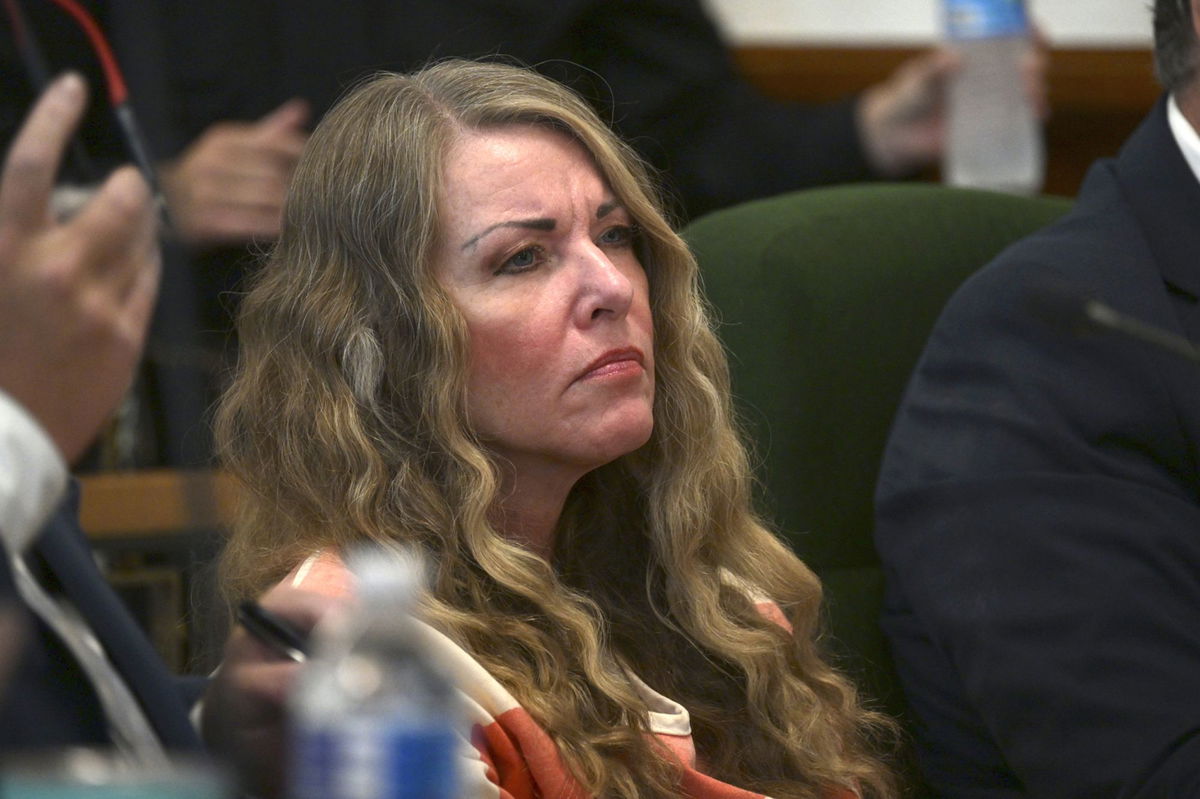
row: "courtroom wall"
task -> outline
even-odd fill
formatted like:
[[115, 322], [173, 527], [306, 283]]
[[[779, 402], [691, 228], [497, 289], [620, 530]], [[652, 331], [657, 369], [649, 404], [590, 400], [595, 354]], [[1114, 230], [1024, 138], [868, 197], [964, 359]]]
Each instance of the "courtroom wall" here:
[[[940, 28], [940, 0], [704, 0], [731, 41], [738, 44], [780, 44], [806, 42], [833, 44], [918, 45], [935, 41]], [[1057, 46], [1083, 48], [1148, 46], [1150, 39], [1149, 0], [1027, 0], [1032, 13]]]

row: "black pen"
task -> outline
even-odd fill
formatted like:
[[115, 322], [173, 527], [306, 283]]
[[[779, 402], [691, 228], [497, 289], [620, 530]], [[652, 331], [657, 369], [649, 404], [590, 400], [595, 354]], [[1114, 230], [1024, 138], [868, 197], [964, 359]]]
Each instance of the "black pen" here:
[[305, 635], [300, 632], [290, 623], [278, 615], [261, 607], [258, 603], [252, 600], [245, 600], [238, 605], [237, 614], [238, 622], [259, 640], [278, 653], [297, 662], [305, 662], [308, 654], [308, 643]]

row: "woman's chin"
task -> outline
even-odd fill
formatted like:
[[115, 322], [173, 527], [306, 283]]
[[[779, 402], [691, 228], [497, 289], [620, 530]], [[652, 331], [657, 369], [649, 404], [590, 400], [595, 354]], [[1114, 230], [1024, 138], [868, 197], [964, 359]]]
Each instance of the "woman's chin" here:
[[631, 419], [625, 424], [614, 428], [595, 439], [594, 456], [591, 460], [597, 468], [639, 449], [649, 441], [653, 430], [653, 417], [648, 415], [643, 419]]

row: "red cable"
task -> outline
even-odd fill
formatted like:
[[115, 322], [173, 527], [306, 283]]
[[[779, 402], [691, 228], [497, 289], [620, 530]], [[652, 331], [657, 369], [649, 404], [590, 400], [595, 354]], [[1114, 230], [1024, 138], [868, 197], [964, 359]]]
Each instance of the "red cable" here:
[[91, 42], [105, 76], [111, 104], [115, 107], [124, 103], [128, 97], [128, 91], [122, 74], [112, 51], [98, 24], [90, 14], [73, 0], [52, 0], [58, 5], [74, 17]]

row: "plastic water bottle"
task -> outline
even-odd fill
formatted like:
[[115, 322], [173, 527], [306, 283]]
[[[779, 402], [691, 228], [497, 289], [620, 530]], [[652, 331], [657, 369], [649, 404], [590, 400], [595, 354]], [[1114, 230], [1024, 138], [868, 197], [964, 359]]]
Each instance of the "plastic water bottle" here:
[[454, 690], [430, 663], [417, 638], [411, 612], [422, 584], [419, 560], [392, 550], [371, 549], [353, 552], [347, 562], [357, 581], [357, 602], [348, 611], [325, 620], [316, 630], [313, 655], [301, 670], [289, 700], [291, 747], [289, 794], [292, 799], [456, 799], [458, 792], [459, 711]]
[[1028, 21], [1022, 0], [944, 0], [947, 35], [962, 57], [961, 70], [951, 82], [948, 95], [947, 142], [943, 167], [944, 180], [950, 184], [1032, 195], [1041, 189], [1044, 176], [1044, 151], [1040, 123], [1026, 93], [1020, 62], [1030, 46]]

